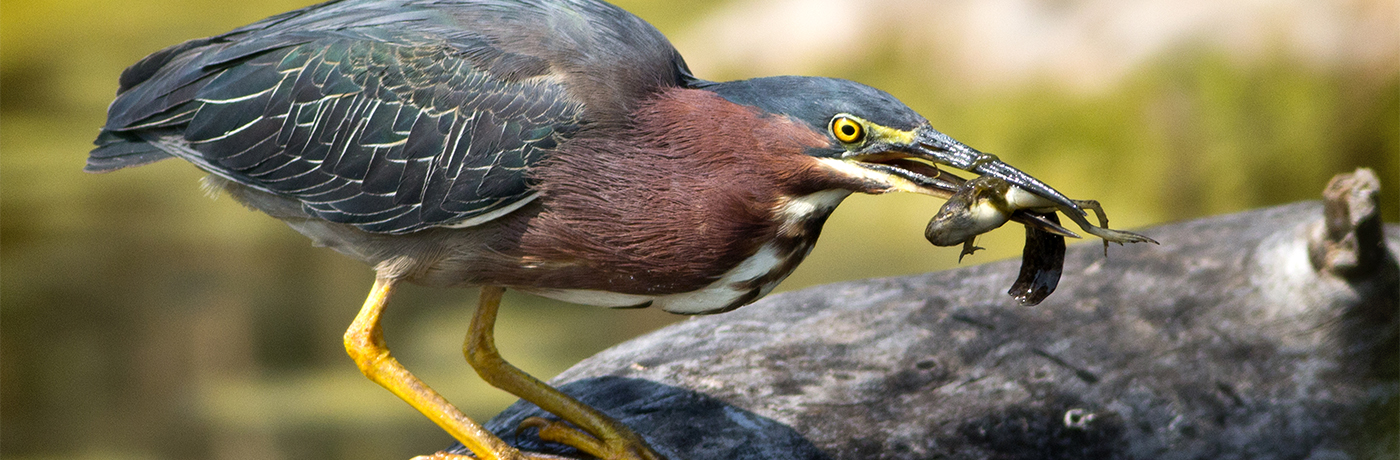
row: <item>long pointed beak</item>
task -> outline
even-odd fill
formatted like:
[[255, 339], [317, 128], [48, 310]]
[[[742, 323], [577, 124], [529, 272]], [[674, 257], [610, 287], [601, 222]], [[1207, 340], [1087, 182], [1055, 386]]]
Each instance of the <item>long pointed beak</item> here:
[[1074, 211], [1081, 215], [1086, 214], [1076, 203], [1043, 182], [999, 160], [996, 156], [980, 152], [928, 126], [923, 126], [916, 134], [915, 141], [909, 147], [909, 154], [914, 157], [949, 166], [983, 176], [995, 177], [1048, 201], [1067, 213]]

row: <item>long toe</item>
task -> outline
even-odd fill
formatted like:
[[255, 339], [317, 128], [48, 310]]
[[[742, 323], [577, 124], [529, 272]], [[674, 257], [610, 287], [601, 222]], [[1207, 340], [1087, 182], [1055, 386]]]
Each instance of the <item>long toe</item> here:
[[540, 439], [570, 446], [604, 460], [666, 460], [662, 456], [654, 452], [640, 437], [630, 430], [606, 433], [601, 436], [595, 436], [564, 422], [545, 419], [540, 417], [531, 417], [521, 422], [519, 429], [536, 428]]
[[1114, 230], [1098, 227], [1085, 229], [1090, 233], [1101, 238], [1106, 242], [1112, 242], [1121, 244], [1126, 243], [1146, 243], [1161, 244], [1156, 241], [1146, 236], [1130, 232]]

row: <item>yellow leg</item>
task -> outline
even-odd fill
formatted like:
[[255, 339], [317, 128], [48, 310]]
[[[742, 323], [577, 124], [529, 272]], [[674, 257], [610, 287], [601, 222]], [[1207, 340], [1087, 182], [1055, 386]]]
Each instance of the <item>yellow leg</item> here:
[[574, 425], [537, 418], [528, 419], [520, 426], [538, 428], [542, 439], [567, 444], [604, 460], [659, 460], [663, 458], [652, 450], [641, 437], [621, 423], [536, 379], [505, 361], [495, 347], [493, 330], [497, 312], [504, 291], [501, 287], [483, 286], [481, 292], [481, 298], [464, 346], [464, 352], [468, 361], [483, 379], [492, 385], [522, 398]]
[[[480, 459], [501, 460], [520, 460], [526, 458], [519, 452], [469, 418], [406, 369], [393, 357], [384, 342], [379, 324], [381, 314], [394, 286], [394, 279], [377, 278], [373, 288], [364, 305], [345, 335], [344, 340], [347, 351], [367, 377], [390, 391], [411, 405], [463, 444]], [[440, 453], [431, 457], [436, 459], [471, 458]]]

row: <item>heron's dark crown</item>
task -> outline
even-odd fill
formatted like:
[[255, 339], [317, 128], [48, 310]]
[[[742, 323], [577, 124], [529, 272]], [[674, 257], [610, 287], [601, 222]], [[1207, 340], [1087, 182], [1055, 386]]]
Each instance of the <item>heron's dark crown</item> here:
[[756, 107], [768, 113], [786, 115], [810, 125], [816, 131], [825, 132], [833, 116], [843, 113], [854, 115], [887, 127], [909, 131], [927, 122], [923, 117], [890, 94], [863, 84], [843, 79], [799, 76], [779, 76], [727, 82], [702, 82], [696, 86], [716, 93], [734, 103]]

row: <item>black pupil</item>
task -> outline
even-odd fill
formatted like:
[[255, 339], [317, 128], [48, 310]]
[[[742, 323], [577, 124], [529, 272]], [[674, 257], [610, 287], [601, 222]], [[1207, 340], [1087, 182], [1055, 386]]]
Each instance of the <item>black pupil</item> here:
[[841, 129], [844, 136], [849, 137], [853, 137], [856, 133], [856, 128], [852, 125], [847, 124], [848, 125], [843, 125]]

